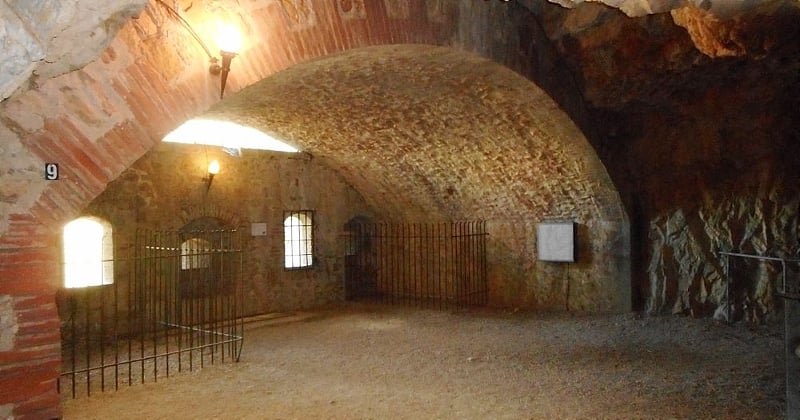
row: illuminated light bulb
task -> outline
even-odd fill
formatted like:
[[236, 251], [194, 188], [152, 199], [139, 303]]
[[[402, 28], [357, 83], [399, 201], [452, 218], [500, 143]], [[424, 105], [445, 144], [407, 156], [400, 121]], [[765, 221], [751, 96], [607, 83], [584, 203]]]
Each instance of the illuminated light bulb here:
[[211, 161], [208, 167], [208, 173], [211, 175], [215, 175], [219, 173], [220, 169], [220, 165], [218, 161], [216, 160], [212, 160], [214, 161]]
[[242, 44], [242, 37], [235, 25], [223, 23], [218, 23], [218, 34], [217, 41], [219, 49], [223, 52], [237, 54], [241, 48]]

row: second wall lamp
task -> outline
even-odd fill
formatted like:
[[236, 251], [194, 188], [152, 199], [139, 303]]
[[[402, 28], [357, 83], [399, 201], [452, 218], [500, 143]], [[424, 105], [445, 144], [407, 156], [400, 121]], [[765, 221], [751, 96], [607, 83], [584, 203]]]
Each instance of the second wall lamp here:
[[241, 47], [241, 38], [239, 32], [231, 25], [218, 24], [217, 42], [220, 49], [221, 63], [219, 58], [212, 54], [210, 50], [191, 26], [187, 20], [183, 18], [177, 10], [166, 3], [162, 0], [156, 0], [156, 2], [165, 8], [171, 16], [175, 18], [190, 34], [203, 49], [208, 56], [210, 61], [209, 72], [215, 75], [219, 74], [221, 76], [220, 87], [220, 99], [224, 98], [224, 93], [232, 59], [236, 57]]

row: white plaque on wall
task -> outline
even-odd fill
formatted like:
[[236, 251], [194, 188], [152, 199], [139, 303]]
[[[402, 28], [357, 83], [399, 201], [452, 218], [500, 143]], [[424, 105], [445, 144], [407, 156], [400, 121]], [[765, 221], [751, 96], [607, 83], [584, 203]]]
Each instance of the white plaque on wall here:
[[267, 223], [251, 223], [251, 235], [254, 236], [266, 236], [267, 234]]
[[537, 248], [538, 260], [544, 261], [565, 262], [575, 262], [575, 222], [567, 221], [569, 222], [542, 222], [537, 225]]

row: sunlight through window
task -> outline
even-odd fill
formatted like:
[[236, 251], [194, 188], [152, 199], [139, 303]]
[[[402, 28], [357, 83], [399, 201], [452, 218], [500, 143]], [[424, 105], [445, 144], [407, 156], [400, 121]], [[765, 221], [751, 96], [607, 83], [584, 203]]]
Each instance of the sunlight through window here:
[[113, 284], [113, 254], [112, 231], [109, 223], [95, 218], [79, 218], [65, 225], [63, 231], [64, 282], [65, 288], [72, 288]]
[[232, 149], [247, 149], [268, 150], [293, 153], [299, 150], [266, 134], [253, 128], [230, 122], [210, 120], [194, 119], [188, 121], [164, 137], [163, 141], [168, 142], [217, 146]]
[[210, 267], [211, 253], [211, 244], [209, 241], [199, 238], [192, 238], [185, 241], [181, 244], [181, 269], [185, 270], [192, 269], [206, 268]]
[[285, 213], [284, 225], [285, 253], [285, 268], [300, 268], [312, 266], [313, 250], [313, 227], [312, 222], [313, 212], [309, 211], [294, 211]]

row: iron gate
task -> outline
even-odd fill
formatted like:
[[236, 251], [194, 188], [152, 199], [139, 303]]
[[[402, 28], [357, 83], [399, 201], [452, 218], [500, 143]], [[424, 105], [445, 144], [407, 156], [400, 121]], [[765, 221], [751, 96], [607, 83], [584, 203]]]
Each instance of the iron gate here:
[[486, 305], [488, 298], [486, 252], [486, 225], [484, 221], [465, 222], [396, 224], [386, 223], [349, 223], [346, 228], [345, 291], [347, 300], [371, 299], [393, 304], [403, 304], [442, 308]]
[[239, 360], [243, 338], [243, 325], [241, 309], [242, 246], [240, 230], [228, 230], [167, 232], [138, 230], [132, 246], [123, 258], [113, 258], [114, 282], [106, 285], [61, 290], [58, 299], [61, 320], [62, 370], [58, 384], [59, 392], [69, 394], [74, 397], [159, 379], [184, 370], [193, 370], [211, 364]]

